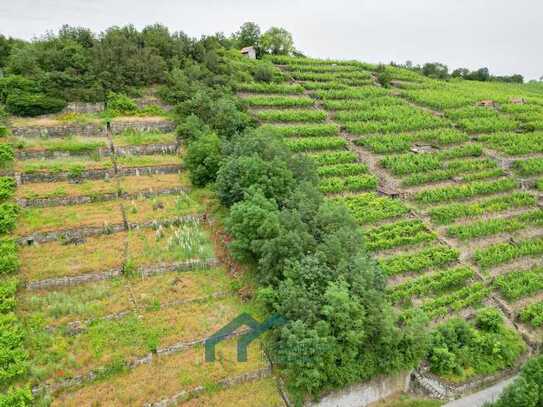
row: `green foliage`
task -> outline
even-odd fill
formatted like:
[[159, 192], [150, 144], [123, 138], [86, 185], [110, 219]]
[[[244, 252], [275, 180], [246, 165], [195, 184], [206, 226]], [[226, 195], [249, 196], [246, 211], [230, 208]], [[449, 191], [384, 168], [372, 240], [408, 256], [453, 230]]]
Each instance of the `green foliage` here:
[[271, 135], [282, 137], [319, 137], [334, 136], [339, 134], [339, 126], [332, 124], [305, 124], [303, 125], [288, 125], [282, 126], [264, 125], [259, 128], [259, 131]]
[[15, 204], [10, 202], [0, 204], [0, 235], [11, 232], [15, 227], [16, 222], [19, 211], [19, 207]]
[[332, 90], [322, 91], [316, 92], [317, 97], [326, 101], [329, 100], [356, 99], [360, 99], [365, 100], [372, 97], [379, 97], [386, 96], [389, 94], [387, 90], [380, 88], [367, 86], [369, 87], [362, 87], [349, 89], [339, 90]]
[[495, 181], [478, 182], [474, 182], [457, 186], [453, 186], [441, 187], [427, 190], [416, 193], [414, 197], [415, 200], [422, 203], [433, 203], [461, 199], [465, 199], [477, 196], [509, 191], [515, 189], [518, 185], [517, 181], [513, 179], [508, 178]]
[[318, 167], [320, 166], [335, 165], [340, 164], [353, 163], [357, 162], [358, 158], [355, 152], [348, 151], [334, 151], [330, 152], [322, 152], [306, 154], [305, 156], [311, 159]]
[[495, 133], [493, 134], [480, 136], [478, 140], [482, 142], [487, 146], [491, 148], [509, 155], [519, 155], [531, 153], [538, 153], [543, 152], [543, 132], [534, 132], [532, 133]]
[[286, 122], [324, 122], [326, 118], [326, 113], [321, 111], [315, 110], [263, 110], [255, 113], [256, 119], [263, 121]]
[[353, 217], [361, 224], [370, 224], [382, 220], [396, 217], [407, 214], [409, 210], [400, 200], [396, 200], [385, 196], [379, 196], [375, 193], [371, 192], [371, 193], [360, 194], [338, 198], [336, 199], [345, 205], [350, 211]]
[[5, 393], [0, 395], [0, 407], [31, 407], [33, 398], [30, 388], [11, 388]]
[[376, 133], [390, 133], [408, 131], [414, 131], [434, 129], [445, 127], [449, 124], [441, 118], [430, 115], [419, 114], [417, 115], [408, 115], [405, 117], [397, 117], [385, 119], [378, 121], [354, 122], [348, 122], [345, 126], [349, 133], [361, 135]]
[[107, 97], [107, 110], [114, 115], [130, 115], [135, 113], [139, 109], [135, 101], [135, 100], [125, 95], [120, 93], [110, 92]]
[[0, 168], [8, 166], [14, 159], [15, 158], [15, 154], [14, 149], [12, 145], [7, 143], [0, 143]]
[[[227, 93], [219, 93], [208, 90], [200, 90], [193, 96], [176, 106], [176, 111], [178, 118], [178, 122], [182, 124], [178, 130], [178, 134], [185, 138], [190, 139], [194, 138], [199, 134], [205, 133], [204, 129], [208, 126], [211, 130], [216, 132], [218, 136], [224, 139], [229, 139], [238, 134], [239, 134], [252, 125], [252, 121], [248, 114], [240, 110], [240, 103], [231, 95]], [[201, 120], [189, 118], [193, 115]], [[206, 124], [202, 128], [198, 129], [202, 124]]]
[[444, 317], [458, 311], [468, 307], [477, 305], [487, 298], [491, 292], [491, 289], [480, 282], [477, 282], [455, 291], [441, 295], [424, 303], [421, 307], [421, 310], [430, 318]]
[[2, 360], [0, 367], [0, 386], [5, 386], [13, 382], [16, 378], [21, 376], [27, 372], [27, 354], [23, 349], [23, 344], [24, 336], [22, 328], [14, 313], [8, 313], [6, 314], [0, 314], [0, 360]]
[[543, 159], [539, 158], [528, 158], [530, 159], [515, 161], [513, 164], [513, 168], [522, 176], [530, 176], [543, 174]]
[[366, 232], [366, 245], [368, 249], [373, 251], [387, 249], [400, 246], [420, 243], [426, 241], [434, 240], [436, 236], [433, 232], [429, 231], [421, 221], [417, 220], [405, 220], [394, 223], [381, 226], [371, 229]]
[[525, 346], [518, 334], [511, 330], [504, 324], [503, 317], [497, 310], [483, 309], [477, 315], [474, 326], [461, 319], [453, 319], [438, 327], [432, 336], [428, 359], [431, 368], [434, 373], [447, 377], [463, 380], [473, 375], [482, 374], [490, 374], [512, 366], [521, 353], [525, 350]]
[[11, 94], [7, 97], [6, 104], [6, 110], [12, 114], [20, 116], [36, 116], [45, 114], [56, 113], [62, 110], [66, 106], [66, 102], [62, 99], [40, 94], [21, 93], [19, 94]]
[[471, 279], [475, 274], [473, 270], [468, 267], [459, 267], [454, 269], [441, 271], [421, 276], [404, 282], [389, 289], [389, 298], [394, 302], [409, 299], [414, 296], [420, 296], [429, 294], [442, 292], [451, 289], [462, 287], [466, 282], [466, 280]]
[[260, 38], [259, 44], [261, 49], [264, 53], [268, 53], [274, 55], [287, 55], [291, 54], [294, 50], [294, 42], [292, 36], [288, 31], [283, 28], [272, 27], [263, 34]]
[[184, 160], [186, 167], [190, 172], [190, 178], [193, 185], [198, 186], [204, 186], [215, 181], [222, 157], [221, 148], [221, 142], [218, 136], [213, 133], [208, 133], [191, 142], [188, 146], [186, 155]]
[[451, 129], [437, 129], [435, 130], [426, 130], [413, 133], [390, 134], [368, 135], [356, 140], [355, 144], [363, 146], [378, 154], [399, 153], [409, 151], [413, 144], [419, 142], [423, 142], [432, 145], [442, 146], [464, 142], [468, 140], [468, 136], [464, 133]]
[[16, 182], [14, 178], [5, 176], [0, 176], [0, 202], [3, 202], [7, 200], [11, 199], [15, 192], [16, 186]]
[[337, 150], [346, 148], [347, 144], [346, 140], [342, 138], [336, 137], [308, 137], [306, 138], [292, 138], [285, 141], [285, 143], [291, 151], [296, 152], [308, 152], [312, 151], [333, 150]]
[[381, 96], [379, 97], [373, 97], [367, 100], [325, 100], [323, 103], [324, 108], [328, 110], [337, 111], [362, 111], [379, 106], [393, 106], [402, 105], [405, 103], [399, 98], [391, 96]]
[[314, 102], [312, 98], [306, 97], [297, 97], [275, 96], [269, 96], [265, 97], [259, 96], [250, 96], [242, 99], [243, 105], [262, 107], [307, 107], [312, 106]]
[[529, 323], [535, 328], [543, 326], [543, 302], [539, 301], [539, 302], [534, 303], [527, 306], [520, 311], [519, 316], [520, 321], [525, 323]]
[[524, 213], [513, 217], [507, 218], [488, 219], [472, 223], [452, 226], [447, 229], [447, 233], [449, 236], [457, 238], [461, 240], [468, 240], [493, 235], [500, 233], [508, 233], [525, 228], [531, 225], [539, 225], [543, 224], [543, 211], [538, 209], [533, 211]]
[[365, 164], [357, 163], [343, 163], [338, 164], [328, 165], [318, 167], [317, 172], [320, 177], [343, 176], [350, 176], [364, 174], [368, 173], [368, 168]]
[[535, 267], [529, 270], [515, 271], [497, 277], [494, 283], [495, 287], [499, 289], [501, 293], [507, 300], [512, 301], [528, 296], [539, 291], [543, 290], [543, 268]]
[[431, 208], [429, 212], [433, 222], [441, 224], [447, 224], [459, 219], [479, 216], [485, 214], [495, 213], [507, 210], [535, 205], [536, 201], [535, 197], [529, 193], [521, 192], [515, 192], [509, 195], [491, 198], [474, 203], [454, 203], [447, 205]]
[[432, 268], [437, 268], [454, 262], [459, 259], [459, 251], [447, 246], [440, 245], [438, 246], [432, 246], [411, 254], [401, 254], [385, 258], [379, 261], [380, 266], [386, 275], [391, 276], [406, 273], [420, 273]]
[[276, 69], [272, 64], [264, 63], [259, 63], [256, 67], [253, 73], [253, 77], [255, 81], [269, 83], [273, 81]]
[[281, 84], [251, 83], [242, 83], [236, 85], [237, 90], [247, 92], [257, 93], [272, 94], [303, 94], [304, 89], [301, 85], [297, 84]]
[[17, 249], [17, 245], [15, 241], [11, 239], [7, 238], [0, 238], [0, 275], [13, 274], [19, 269], [20, 263], [18, 256]]
[[350, 191], [351, 192], [355, 192], [372, 190], [377, 188], [378, 182], [376, 176], [367, 174], [369, 175], [357, 175], [342, 177], [330, 177], [322, 179], [320, 183], [320, 191], [324, 193], [337, 193]]
[[537, 256], [543, 254], [543, 238], [533, 238], [512, 243], [513, 242], [495, 244], [475, 251], [474, 259], [480, 267], [486, 269], [501, 264], [506, 263], [525, 256]]

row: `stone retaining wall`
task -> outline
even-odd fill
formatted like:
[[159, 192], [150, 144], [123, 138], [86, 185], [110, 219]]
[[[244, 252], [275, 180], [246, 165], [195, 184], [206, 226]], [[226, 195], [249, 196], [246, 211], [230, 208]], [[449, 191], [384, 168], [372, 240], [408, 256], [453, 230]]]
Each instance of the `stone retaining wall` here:
[[[16, 157], [18, 160], [33, 159], [47, 159], [64, 158], [76, 156], [82, 156], [91, 154], [95, 154], [101, 157], [108, 157], [112, 156], [112, 151], [110, 147], [103, 147], [90, 151], [62, 151], [40, 150], [20, 150], [16, 151]], [[115, 155], [120, 156], [139, 155], [174, 154], [178, 152], [180, 146], [176, 143], [163, 143], [161, 144], [129, 145], [127, 146], [115, 146]]]
[[27, 199], [25, 198], [20, 198], [16, 200], [18, 205], [22, 207], [38, 207], [43, 208], [48, 207], [77, 205], [89, 203], [110, 201], [118, 199], [136, 199], [147, 198], [162, 195], [168, 195], [191, 192], [189, 188], [181, 187], [172, 187], [170, 188], [164, 188], [155, 190], [151, 189], [132, 193], [122, 192], [113, 192], [90, 195], [75, 196]]
[[[11, 128], [12, 134], [18, 137], [66, 137], [70, 136], [95, 137], [106, 137], [106, 124], [98, 122], [85, 124], [77, 123], [71, 123], [48, 126], [39, 125], [35, 126], [15, 126]], [[175, 130], [175, 123], [169, 120], [163, 119], [159, 120], [112, 120], [111, 127], [112, 134], [119, 134], [127, 130], [132, 130], [142, 132], [150, 131], [165, 132], [171, 132]]]
[[[33, 290], [68, 287], [112, 279], [122, 275], [122, 268], [117, 268], [105, 272], [95, 273], [91, 273], [75, 276], [68, 276], [28, 282], [25, 287], [29, 290]], [[166, 264], [161, 264], [150, 267], [140, 267], [135, 273], [142, 276], [147, 276], [166, 273], [188, 271], [202, 268], [204, 269], [218, 266], [220, 263], [216, 257], [204, 260], [198, 259]]]
[[512, 368], [501, 371], [491, 375], [477, 377], [464, 383], [456, 384], [446, 382], [431, 373], [426, 366], [416, 369], [413, 373], [413, 379], [412, 384], [426, 394], [435, 399], [444, 400], [453, 400], [464, 397], [477, 391], [488, 387], [505, 380], [517, 374], [521, 367], [530, 356], [530, 351], [520, 357]]
[[[257, 371], [245, 373], [240, 375], [218, 381], [215, 385], [219, 388], [226, 388], [253, 381], [257, 381], [270, 376], [271, 372], [271, 368], [264, 368]], [[185, 390], [178, 393], [169, 398], [157, 402], [144, 404], [144, 407], [167, 407], [179, 405], [182, 401], [197, 397], [206, 392], [206, 388], [203, 386], [199, 386], [190, 390]], [[247, 395], [247, 399], [252, 396]]]
[[85, 102], [70, 102], [62, 111], [62, 113], [96, 113], [103, 112], [105, 108], [105, 104], [102, 102], [91, 103]]
[[[159, 348], [155, 353], [151, 352], [143, 356], [124, 361], [125, 368], [129, 369], [133, 369], [141, 365], [146, 365], [152, 363], [156, 358], [183, 351], [190, 348], [204, 343], [208, 338], [201, 338], [191, 341], [182, 341], [166, 348]], [[76, 376], [71, 378], [63, 379], [55, 383], [32, 387], [32, 392], [34, 395], [39, 394], [45, 391], [54, 392], [63, 389], [82, 385], [96, 380], [107, 368], [102, 367], [93, 370], [84, 375]], [[267, 375], [271, 374], [271, 369], [268, 367], [258, 371], [259, 373], [250, 372], [248, 377], [266, 377], [261, 375], [263, 371], [267, 371]], [[246, 330], [239, 330], [223, 337], [226, 339], [237, 337], [247, 332]], [[235, 377], [230, 379], [225, 379], [219, 383], [224, 382], [225, 384], [232, 383], [229, 385], [244, 383]]]
[[[22, 184], [46, 182], [62, 182], [78, 180], [89, 180], [109, 179], [114, 177], [114, 168], [101, 168], [97, 169], [91, 169], [82, 171], [77, 177], [68, 172], [64, 172], [56, 173], [41, 171], [33, 173], [20, 173], [15, 176], [18, 185]], [[181, 165], [170, 164], [168, 165], [132, 167], [120, 167], [117, 176], [138, 176], [147, 175], [170, 174], [181, 172]]]
[[30, 235], [20, 237], [17, 241], [19, 245], [31, 245], [37, 243], [45, 243], [53, 241], [76, 242], [84, 241], [86, 238], [96, 236], [115, 233], [133, 229], [144, 228], [157, 228], [161, 226], [167, 227], [180, 225], [189, 222], [199, 222], [203, 219], [204, 215], [199, 214], [197, 215], [191, 215], [181, 216], [159, 221], [153, 220], [141, 223], [130, 223], [126, 226], [124, 223], [112, 224], [106, 224], [102, 226], [92, 226], [42, 232], [36, 232]]

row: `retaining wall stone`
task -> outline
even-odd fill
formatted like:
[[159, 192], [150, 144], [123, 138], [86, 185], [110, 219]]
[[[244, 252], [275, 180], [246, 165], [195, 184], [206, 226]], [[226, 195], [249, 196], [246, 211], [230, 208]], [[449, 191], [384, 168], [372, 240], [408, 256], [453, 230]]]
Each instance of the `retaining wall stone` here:
[[[30, 173], [20, 173], [16, 175], [16, 180], [19, 185], [22, 184], [48, 182], [60, 182], [86, 180], [91, 180], [110, 179], [114, 177], [114, 168], [86, 169], [76, 176], [68, 172], [53, 172], [41, 171]], [[133, 167], [120, 167], [117, 176], [138, 176], [147, 175], [170, 174], [177, 173], [182, 170], [182, 166], [175, 164], [170, 164], [166, 165], [147, 166]]]

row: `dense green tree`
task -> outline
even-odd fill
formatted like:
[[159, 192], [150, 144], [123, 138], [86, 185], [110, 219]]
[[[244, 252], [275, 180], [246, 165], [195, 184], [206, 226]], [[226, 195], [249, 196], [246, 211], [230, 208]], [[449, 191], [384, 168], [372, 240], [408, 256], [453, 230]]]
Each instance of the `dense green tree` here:
[[238, 43], [238, 47], [241, 48], [251, 46], [259, 47], [258, 46], [261, 34], [260, 27], [256, 23], [252, 22], [245, 22], [240, 28], [240, 29], [234, 36], [234, 37]]
[[215, 181], [222, 157], [221, 150], [221, 143], [219, 137], [214, 133], [210, 132], [199, 137], [193, 141], [188, 146], [185, 160], [186, 166], [189, 171], [192, 184], [196, 186], [204, 186]]
[[262, 35], [260, 41], [260, 46], [263, 52], [268, 53], [275, 55], [287, 55], [291, 54], [294, 50], [294, 42], [292, 36], [286, 29], [277, 27], [272, 27]]

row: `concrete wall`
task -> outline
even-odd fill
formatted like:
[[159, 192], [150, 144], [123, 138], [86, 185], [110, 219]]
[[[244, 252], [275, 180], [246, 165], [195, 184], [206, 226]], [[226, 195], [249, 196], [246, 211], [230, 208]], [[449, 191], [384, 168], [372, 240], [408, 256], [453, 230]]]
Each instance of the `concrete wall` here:
[[324, 397], [318, 402], [307, 403], [305, 407], [363, 407], [397, 393], [407, 391], [410, 383], [410, 372], [403, 372], [398, 374], [384, 377], [380, 377], [368, 382], [354, 385], [337, 392], [332, 393]]

